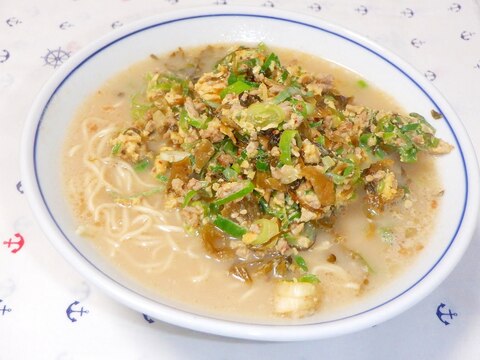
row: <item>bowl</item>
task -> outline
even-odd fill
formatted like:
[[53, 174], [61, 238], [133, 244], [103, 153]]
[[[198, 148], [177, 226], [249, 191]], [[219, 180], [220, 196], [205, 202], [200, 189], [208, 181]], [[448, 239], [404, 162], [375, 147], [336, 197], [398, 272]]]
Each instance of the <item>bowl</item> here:
[[[40, 92], [31, 109], [26, 123], [22, 141], [22, 178], [28, 200], [40, 227], [56, 249], [88, 280], [116, 300], [140, 312], [169, 323], [203, 332], [238, 338], [277, 341], [305, 340], [336, 336], [374, 326], [401, 313], [422, 299], [444, 280], [461, 258], [472, 236], [476, 223], [480, 198], [478, 188], [479, 181], [478, 166], [471, 143], [461, 122], [447, 102], [427, 80], [403, 60], [369, 40], [340, 27], [314, 18], [294, 13], [253, 8], [217, 7], [193, 9], [169, 13], [145, 19], [115, 31], [81, 50], [57, 70]], [[429, 114], [432, 109], [443, 115], [442, 119], [435, 122], [438, 135], [456, 148], [450, 154], [438, 158], [440, 177], [446, 190], [432, 239], [408, 270], [383, 289], [338, 312], [312, 317], [285, 325], [240, 321], [199, 312], [155, 298], [146, 290], [123, 275], [97, 252], [89, 242], [75, 233], [75, 223], [61, 189], [62, 185], [60, 156], [67, 128], [81, 102], [110, 77], [134, 63], [146, 58], [152, 53], [164, 53], [175, 50], [178, 46], [187, 47], [206, 44], [231, 42], [264, 43], [270, 45], [309, 53], [341, 65], [355, 72], [392, 96], [403, 108], [423, 114]]]

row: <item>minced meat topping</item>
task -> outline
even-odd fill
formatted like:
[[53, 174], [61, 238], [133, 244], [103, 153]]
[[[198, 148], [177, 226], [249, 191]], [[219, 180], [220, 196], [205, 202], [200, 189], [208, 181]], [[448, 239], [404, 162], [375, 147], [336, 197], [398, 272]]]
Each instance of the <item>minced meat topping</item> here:
[[308, 267], [301, 259], [301, 253], [314, 245], [317, 232], [331, 225], [337, 214], [359, 194], [365, 198], [368, 216], [375, 216], [392, 203], [402, 200], [404, 192], [395, 164], [416, 161], [418, 152], [441, 154], [449, 152], [452, 147], [435, 136], [435, 130], [423, 117], [415, 113], [408, 115], [380, 111], [354, 104], [352, 99], [337, 92], [332, 78], [307, 73], [297, 66], [287, 67], [263, 43], [254, 48], [238, 47], [217, 62], [212, 71], [186, 78], [174, 73], [154, 73], [148, 75], [145, 92], [132, 99], [132, 124], [111, 139], [112, 155], [122, 158], [140, 171], [149, 171], [164, 187], [166, 199], [165, 204], [182, 212], [187, 228], [199, 234], [208, 252], [216, 258], [232, 262], [231, 275], [247, 283], [260, 274], [297, 282], [317, 282], [316, 277], [308, 273]]

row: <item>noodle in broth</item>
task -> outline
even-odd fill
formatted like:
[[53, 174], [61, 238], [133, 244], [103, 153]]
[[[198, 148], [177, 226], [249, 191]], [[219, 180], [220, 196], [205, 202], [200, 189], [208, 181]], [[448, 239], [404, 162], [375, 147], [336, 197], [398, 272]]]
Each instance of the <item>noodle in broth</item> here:
[[[142, 89], [144, 73], [155, 71], [183, 71], [192, 67], [201, 72], [210, 70], [213, 63], [227, 52], [227, 46], [183, 50], [164, 56], [154, 56], [130, 68], [111, 79], [84, 103], [73, 122], [65, 145], [64, 162], [66, 193], [78, 222], [78, 233], [92, 241], [98, 249], [129, 276], [158, 294], [159, 299], [167, 299], [185, 308], [199, 310], [208, 314], [222, 314], [234, 319], [251, 319], [265, 321], [278, 318], [272, 311], [276, 284], [268, 278], [256, 278], [251, 286], [242, 282], [229, 275], [230, 263], [213, 258], [207, 251], [195, 231], [185, 231], [184, 220], [179, 211], [165, 208], [165, 186], [147, 172], [138, 172], [133, 165], [119, 157], [112, 156], [111, 139], [130, 124], [130, 99]], [[355, 201], [338, 216], [332, 231], [319, 233], [314, 247], [302, 254], [309, 265], [309, 272], [319, 278], [322, 290], [319, 311], [326, 313], [352, 302], [364, 293], [370, 293], [387, 283], [414, 260], [415, 256], [424, 246], [434, 224], [435, 210], [439, 203], [442, 189], [436, 178], [436, 172], [433, 158], [421, 154], [417, 163], [402, 165], [402, 172], [409, 187], [409, 201], [394, 204], [385, 211], [374, 225], [365, 215], [361, 201]], [[336, 87], [344, 93], [355, 97], [356, 103], [386, 110], [402, 112], [397, 105], [387, 96], [372, 86], [358, 87], [358, 76], [332, 64], [305, 54], [292, 54], [280, 48], [277, 52], [285, 63], [299, 63], [310, 72], [332, 74], [336, 80]], [[354, 266], [348, 257], [352, 254], [357, 255]], [[368, 267], [368, 279], [364, 278], [364, 271]]]

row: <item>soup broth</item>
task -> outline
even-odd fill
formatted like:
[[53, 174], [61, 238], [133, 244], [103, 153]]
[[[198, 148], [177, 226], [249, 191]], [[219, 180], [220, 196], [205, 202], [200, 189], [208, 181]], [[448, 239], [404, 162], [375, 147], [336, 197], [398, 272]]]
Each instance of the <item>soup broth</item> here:
[[[217, 45], [178, 51], [164, 55], [152, 55], [147, 59], [134, 65], [110, 79], [83, 103], [70, 127], [63, 157], [65, 191], [78, 224], [78, 232], [90, 241], [123, 272], [162, 299], [166, 299], [184, 308], [200, 311], [205, 314], [226, 316], [232, 319], [263, 321], [285, 321], [288, 316], [274, 312], [277, 278], [270, 276], [255, 276], [250, 284], [231, 275], [232, 262], [227, 259], [218, 259], [206, 249], [197, 228], [188, 227], [178, 208], [164, 208], [167, 202], [161, 182], [151, 174], [151, 169], [139, 169], [121, 158], [113, 156], [111, 139], [132, 124], [132, 102], [145, 88], [146, 73], [174, 73], [178, 76], [194, 78], [212, 69], [216, 62], [231, 50], [231, 46]], [[353, 302], [366, 294], [371, 294], [391, 281], [412, 262], [425, 245], [435, 223], [435, 215], [443, 189], [438, 181], [433, 157], [420, 153], [416, 162], [397, 164], [395, 170], [405, 193], [376, 216], [365, 211], [365, 190], [359, 189], [354, 200], [336, 211], [335, 217], [318, 232], [313, 246], [299, 253], [308, 266], [308, 273], [319, 279], [317, 312], [327, 313]], [[274, 49], [284, 66], [300, 65], [308, 73], [332, 76], [335, 87], [341, 94], [353, 98], [353, 104], [398, 113], [403, 112], [394, 100], [352, 72], [321, 59], [284, 49]], [[302, 261], [293, 255], [297, 263]]]

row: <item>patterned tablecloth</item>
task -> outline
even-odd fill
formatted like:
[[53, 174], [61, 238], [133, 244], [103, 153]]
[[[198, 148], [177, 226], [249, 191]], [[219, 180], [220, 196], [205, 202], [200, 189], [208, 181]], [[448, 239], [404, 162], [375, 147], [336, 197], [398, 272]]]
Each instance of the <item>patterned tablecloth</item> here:
[[23, 192], [19, 169], [19, 142], [25, 118], [33, 100], [43, 84], [71, 55], [96, 38], [144, 16], [195, 6], [214, 5], [220, 6], [241, 5], [272, 7], [305, 13], [339, 24], [370, 38], [395, 52], [413, 65], [444, 94], [465, 124], [480, 156], [480, 119], [478, 109], [480, 98], [480, 0], [379, 1], [369, 0], [300, 0], [296, 1], [280, 0], [47, 0], [0, 0], [0, 310], [0, 359], [275, 359], [480, 359], [480, 261], [479, 228], [461, 263], [441, 286], [423, 301], [400, 316], [368, 330], [337, 338], [299, 343], [267, 343], [244, 341], [206, 335], [182, 329], [153, 320], [118, 304], [85, 281], [52, 247], [33, 219]]

